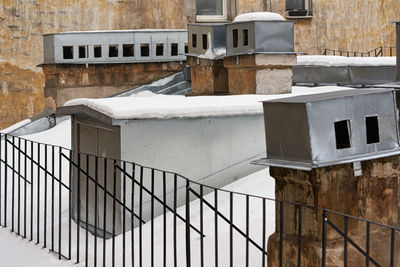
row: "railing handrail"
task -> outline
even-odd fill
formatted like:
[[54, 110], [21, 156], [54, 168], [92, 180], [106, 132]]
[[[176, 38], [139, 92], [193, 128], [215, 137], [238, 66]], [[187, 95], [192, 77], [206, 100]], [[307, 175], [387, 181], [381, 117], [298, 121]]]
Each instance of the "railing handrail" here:
[[384, 56], [383, 53], [384, 49], [390, 49], [390, 56], [392, 56], [392, 48], [394, 52], [396, 49], [396, 47], [394, 46], [383, 45], [378, 47], [377, 47], [366, 52], [354, 51], [344, 50], [340, 50], [325, 48], [323, 54], [323, 55], [327, 55], [328, 53], [326, 52], [333, 52], [333, 54], [335, 57], [337, 53], [338, 54], [341, 56], [346, 56], [348, 57], [352, 55], [355, 57], [355, 56], [360, 55], [362, 58], [364, 55], [368, 55], [369, 57], [373, 57]]

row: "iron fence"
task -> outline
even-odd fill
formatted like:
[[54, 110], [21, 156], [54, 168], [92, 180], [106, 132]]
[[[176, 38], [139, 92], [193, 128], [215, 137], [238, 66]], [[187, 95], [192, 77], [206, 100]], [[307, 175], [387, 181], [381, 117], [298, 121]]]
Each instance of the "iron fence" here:
[[344, 50], [324, 49], [324, 51], [323, 55], [343, 56], [350, 57], [381, 57], [388, 56], [393, 57], [391, 56], [396, 56], [396, 47], [394, 46], [381, 46], [376, 48], [369, 50], [371, 51], [364, 52], [350, 51]]
[[[52, 145], [44, 144], [17, 137], [1, 134], [0, 151], [0, 224], [16, 234], [48, 249], [62, 260], [71, 260], [86, 266], [264, 266], [296, 266], [307, 265], [311, 242], [316, 253], [315, 266], [327, 266], [337, 255], [331, 248], [341, 242], [341, 259], [345, 265], [360, 256], [367, 266], [399, 266], [399, 236], [400, 229], [325, 209], [318, 209], [310, 206], [215, 188], [190, 180], [176, 173], [151, 168], [130, 162], [91, 155]], [[375, 250], [385, 243], [388, 249], [388, 255], [378, 255]], [[305, 213], [312, 213], [316, 219], [312, 222], [304, 222]], [[267, 258], [268, 247], [274, 252]], [[379, 238], [374, 241], [379, 228]]]

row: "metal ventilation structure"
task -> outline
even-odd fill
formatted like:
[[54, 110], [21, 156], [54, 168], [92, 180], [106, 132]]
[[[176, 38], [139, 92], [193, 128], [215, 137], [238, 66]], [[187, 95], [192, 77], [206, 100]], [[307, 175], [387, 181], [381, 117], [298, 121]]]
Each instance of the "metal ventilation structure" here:
[[43, 36], [44, 46], [44, 64], [90, 64], [121, 63], [152, 62], [177, 61], [182, 61], [186, 60], [187, 44], [187, 30], [117, 30], [115, 31], [94, 31], [68, 32], [53, 34], [47, 34]]

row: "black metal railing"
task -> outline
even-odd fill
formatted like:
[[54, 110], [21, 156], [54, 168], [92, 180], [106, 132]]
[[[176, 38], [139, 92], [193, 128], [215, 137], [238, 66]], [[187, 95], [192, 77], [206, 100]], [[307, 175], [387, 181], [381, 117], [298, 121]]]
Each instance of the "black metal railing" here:
[[[271, 265], [306, 266], [305, 260], [310, 250], [309, 245], [312, 239], [318, 255], [315, 266], [323, 266], [338, 254], [332, 252], [332, 245], [341, 243], [342, 258], [344, 265], [357, 254], [367, 266], [397, 266], [399, 258], [398, 247], [400, 229], [325, 209], [320, 209], [309, 206], [216, 188], [190, 180], [176, 173], [143, 166], [135, 163], [89, 155], [57, 146], [39, 143], [17, 137], [1, 134], [0, 151], [0, 223], [18, 235], [35, 242], [57, 254], [59, 259], [69, 260], [89, 266], [266, 266], [268, 260]], [[377, 248], [382, 248], [384, 242], [387, 247], [388, 255], [376, 255]], [[304, 221], [304, 214], [314, 214], [315, 221]], [[267, 247], [273, 247], [275, 252], [267, 258]]]
[[324, 49], [323, 55], [343, 56], [350, 57], [380, 57], [389, 56], [391, 57], [396, 55], [396, 47], [394, 46], [381, 46], [376, 48], [369, 50], [371, 51], [364, 52], [350, 51], [344, 50]]

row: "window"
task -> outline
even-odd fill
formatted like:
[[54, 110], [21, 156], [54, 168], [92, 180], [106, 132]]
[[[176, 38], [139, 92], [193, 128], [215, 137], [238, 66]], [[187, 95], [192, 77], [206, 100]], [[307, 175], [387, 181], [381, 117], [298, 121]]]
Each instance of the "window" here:
[[233, 29], [232, 33], [233, 35], [232, 44], [234, 48], [238, 47], [238, 29]]
[[164, 52], [164, 45], [163, 43], [159, 43], [157, 44], [156, 45], [156, 56], [163, 56]]
[[195, 48], [197, 47], [197, 34], [192, 34], [192, 47]]
[[341, 120], [343, 121], [338, 121], [334, 123], [334, 127], [336, 140], [336, 148], [339, 149], [351, 148], [350, 138], [351, 134], [350, 133], [350, 121], [348, 120]]
[[378, 117], [376, 116], [370, 116], [372, 117], [367, 117], [365, 118], [366, 130], [367, 144], [378, 143], [379, 143], [379, 132]]
[[178, 56], [178, 43], [172, 43], [171, 46], [171, 56]]
[[202, 45], [203, 49], [207, 49], [207, 44], [208, 42], [207, 41], [208, 37], [207, 39], [207, 34], [202, 34]]
[[94, 57], [97, 58], [101, 58], [102, 56], [102, 47], [99, 45], [95, 45], [94, 48]]
[[123, 57], [133, 57], [134, 55], [134, 45], [132, 44], [124, 44], [123, 47]]
[[141, 44], [140, 50], [141, 52], [141, 57], [149, 57], [150, 55], [149, 44]]
[[[228, 19], [228, 10], [236, 10], [236, 0], [196, 0], [196, 21], [223, 21]], [[236, 16], [233, 13], [232, 16]]]
[[73, 59], [73, 46], [63, 46], [63, 59]]
[[116, 44], [114, 45], [110, 45], [109, 48], [109, 57], [118, 57], [118, 45]]
[[79, 46], [79, 52], [78, 50], [79, 54], [79, 58], [88, 58], [88, 53], [87, 53], [88, 51], [87, 46]]
[[286, 0], [286, 5], [287, 17], [311, 17], [312, 15], [312, 0]]
[[248, 46], [248, 29], [243, 29], [243, 46]]

